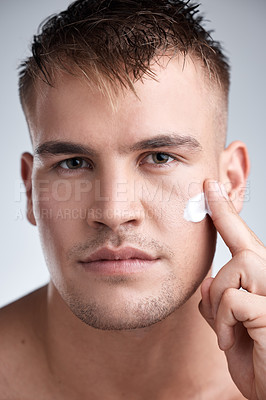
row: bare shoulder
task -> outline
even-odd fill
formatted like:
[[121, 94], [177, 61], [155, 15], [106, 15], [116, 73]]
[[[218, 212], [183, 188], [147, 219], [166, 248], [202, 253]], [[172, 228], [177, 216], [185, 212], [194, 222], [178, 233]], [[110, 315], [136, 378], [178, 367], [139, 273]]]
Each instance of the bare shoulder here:
[[31, 373], [34, 366], [34, 362], [38, 357], [38, 347], [41, 348], [37, 341], [41, 341], [41, 338], [38, 339], [37, 328], [40, 320], [39, 316], [42, 308], [44, 307], [43, 303], [45, 298], [46, 286], [45, 286], [14, 302], [0, 309], [0, 357], [1, 361], [0, 366], [0, 387], [1, 399], [11, 399], [10, 395], [15, 396], [16, 390], [20, 390], [20, 384], [25, 377]]
[[14, 346], [19, 338], [20, 343], [24, 344], [27, 338], [25, 336], [29, 337], [30, 333], [34, 328], [35, 322], [37, 322], [41, 309], [45, 307], [45, 301], [47, 289], [47, 285], [35, 291], [4, 307], [0, 309], [0, 350], [4, 349], [6, 345], [11, 344], [11, 341]]
[[235, 393], [230, 397], [228, 397], [228, 400], [247, 400], [246, 397], [245, 398], [237, 388], [238, 387], [234, 386], [234, 392], [237, 392], [237, 394]]

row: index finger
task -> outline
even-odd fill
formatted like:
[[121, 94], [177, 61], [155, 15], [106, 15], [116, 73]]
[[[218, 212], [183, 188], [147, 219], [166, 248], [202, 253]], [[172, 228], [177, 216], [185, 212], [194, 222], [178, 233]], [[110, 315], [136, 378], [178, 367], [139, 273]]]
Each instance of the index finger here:
[[212, 180], [206, 180], [204, 183], [204, 191], [211, 213], [211, 217], [216, 228], [230, 250], [233, 256], [238, 252], [242, 250], [249, 249], [258, 252], [258, 248], [263, 247], [264, 252], [266, 252], [262, 243], [246, 224], [238, 214], [233, 204], [229, 198], [223, 185], [222, 184]]

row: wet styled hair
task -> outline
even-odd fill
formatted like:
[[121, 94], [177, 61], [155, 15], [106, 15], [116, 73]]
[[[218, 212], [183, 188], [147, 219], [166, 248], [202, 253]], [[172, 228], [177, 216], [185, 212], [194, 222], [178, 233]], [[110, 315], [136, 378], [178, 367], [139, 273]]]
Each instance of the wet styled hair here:
[[121, 88], [129, 88], [134, 91], [134, 82], [140, 79], [145, 73], [156, 80], [152, 67], [152, 63], [164, 55], [176, 56], [181, 54], [184, 58], [188, 55], [200, 62], [212, 82], [220, 86], [227, 100], [230, 80], [229, 66], [220, 44], [212, 39], [209, 31], [205, 30], [203, 26], [203, 18], [198, 11], [198, 6], [190, 1], [172, 0], [77, 0], [64, 11], [48, 18], [40, 25], [38, 33], [33, 39], [31, 56], [21, 63], [19, 70], [19, 90], [21, 102], [23, 107], [32, 101], [35, 85], [40, 80], [53, 87], [58, 72], [64, 71], [74, 76], [86, 78], [89, 84], [93, 84], [108, 95], [112, 92], [116, 92]]

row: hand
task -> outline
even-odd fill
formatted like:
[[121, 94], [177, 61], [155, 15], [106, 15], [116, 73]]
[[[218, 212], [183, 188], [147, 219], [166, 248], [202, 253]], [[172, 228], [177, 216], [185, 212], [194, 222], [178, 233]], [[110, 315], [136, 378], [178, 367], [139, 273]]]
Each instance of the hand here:
[[[228, 197], [223, 186], [219, 186], [217, 182], [207, 180], [204, 184], [204, 190], [212, 213], [211, 217], [216, 228], [232, 253], [232, 258], [219, 272], [215, 278], [207, 278], [203, 283], [201, 288], [202, 294], [202, 299], [199, 305], [200, 312], [216, 333], [220, 349], [224, 351], [227, 359], [229, 371], [235, 384], [244, 396], [250, 400], [266, 400], [266, 249], [262, 243], [247, 226], [237, 213], [233, 204]], [[247, 291], [239, 290], [241, 287]]]

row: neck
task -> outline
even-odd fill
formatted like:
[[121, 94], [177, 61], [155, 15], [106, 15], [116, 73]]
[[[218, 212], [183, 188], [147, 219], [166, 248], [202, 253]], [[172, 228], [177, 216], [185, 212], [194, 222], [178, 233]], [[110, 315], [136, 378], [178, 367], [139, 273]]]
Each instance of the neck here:
[[106, 398], [107, 393], [117, 399], [122, 398], [124, 393], [134, 393], [134, 398], [156, 398], [163, 399], [176, 398], [177, 393], [182, 398], [194, 398], [193, 393], [210, 391], [211, 380], [217, 388], [222, 378], [224, 384], [224, 376], [227, 372], [223, 353], [218, 349], [216, 337], [201, 316], [198, 310], [198, 304], [200, 300], [199, 290], [181, 307], [164, 320], [149, 327], [134, 330], [114, 331], [102, 331], [86, 325], [73, 315], [51, 282], [48, 287], [44, 326], [45, 336], [44, 341], [48, 364], [57, 386], [61, 382], [69, 382], [68, 392], [72, 390], [83, 398], [93, 395], [95, 399]]

